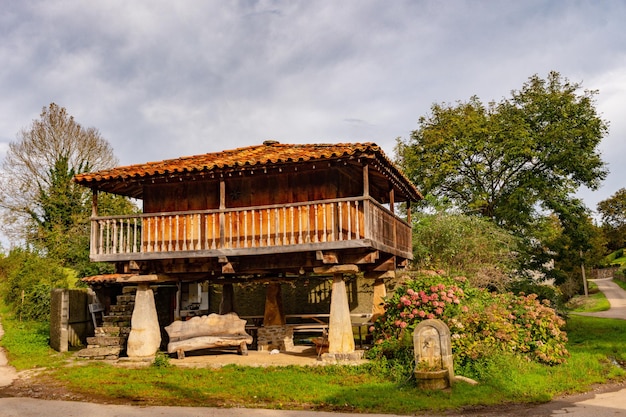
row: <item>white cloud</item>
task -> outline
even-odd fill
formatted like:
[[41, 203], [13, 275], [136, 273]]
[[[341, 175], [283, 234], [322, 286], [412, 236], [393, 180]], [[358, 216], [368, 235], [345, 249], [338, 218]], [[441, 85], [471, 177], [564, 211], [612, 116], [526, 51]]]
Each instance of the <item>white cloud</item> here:
[[192, 1], [179, 2], [148, 0], [95, 2], [83, 0], [44, 0], [28, 2], [4, 2], [0, 22], [0, 87], [4, 94], [0, 104], [0, 143], [6, 143], [38, 116], [42, 108], [53, 101], [65, 107], [83, 125], [96, 127], [112, 144], [122, 164], [128, 164], [251, 145], [272, 137], [284, 143], [356, 141], [375, 141], [391, 154], [396, 136], [407, 137], [434, 102], [452, 102], [478, 95], [482, 101], [499, 100], [522, 86], [529, 76], [555, 70], [590, 89], [600, 89], [598, 107], [611, 123], [611, 133], [602, 146], [612, 172], [601, 191], [590, 194], [589, 201], [598, 200], [618, 187], [626, 174], [620, 162], [625, 157], [621, 111], [624, 107], [624, 80], [626, 32], [621, 29], [626, 18], [625, 2], [561, 2], [534, 0], [520, 2], [405, 0], [386, 2], [374, 0], [316, 1]]

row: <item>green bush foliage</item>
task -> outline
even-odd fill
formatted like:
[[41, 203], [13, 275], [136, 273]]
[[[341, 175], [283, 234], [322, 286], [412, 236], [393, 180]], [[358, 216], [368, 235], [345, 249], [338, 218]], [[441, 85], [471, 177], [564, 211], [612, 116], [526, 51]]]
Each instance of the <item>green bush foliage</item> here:
[[456, 366], [467, 368], [499, 352], [518, 355], [530, 361], [551, 365], [563, 363], [569, 354], [565, 346], [567, 339], [566, 334], [561, 329], [565, 323], [550, 306], [550, 300], [539, 301], [537, 294], [515, 295], [511, 293], [494, 293], [471, 286], [465, 277], [438, 276], [418, 276], [403, 283], [386, 302], [386, 313], [377, 320], [370, 329], [374, 338], [374, 345], [369, 354], [370, 358], [383, 358], [387, 361], [405, 360], [413, 355], [412, 333], [417, 324], [424, 319], [434, 318], [443, 320], [451, 330], [452, 346]]
[[455, 273], [462, 272], [476, 286], [485, 288], [489, 287], [493, 288], [504, 289], [512, 274], [519, 269], [519, 258], [515, 255], [520, 252], [520, 239], [487, 219], [476, 216], [441, 212], [436, 214], [417, 214], [413, 229], [413, 250], [415, 261], [415, 267], [419, 269], [441, 269]]
[[50, 293], [53, 288], [68, 288], [73, 286], [76, 280], [75, 273], [67, 268], [61, 267], [58, 262], [41, 256], [37, 253], [26, 249], [15, 248], [5, 257], [0, 259], [0, 293], [3, 297], [3, 301], [8, 305], [17, 317], [26, 320], [48, 320], [50, 311]]

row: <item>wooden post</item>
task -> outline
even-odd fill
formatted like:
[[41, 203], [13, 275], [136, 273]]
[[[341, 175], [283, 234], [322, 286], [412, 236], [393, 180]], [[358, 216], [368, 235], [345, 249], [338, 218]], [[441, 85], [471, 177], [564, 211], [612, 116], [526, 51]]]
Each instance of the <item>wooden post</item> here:
[[363, 196], [365, 197], [369, 197], [370, 193], [369, 192], [369, 165], [366, 163], [363, 167]]
[[219, 210], [220, 210], [219, 217], [219, 222], [220, 244], [220, 248], [225, 248], [225, 214], [223, 210], [226, 208], [225, 203], [225, 198], [226, 189], [225, 182], [222, 178], [220, 181], [220, 194], [219, 199], [220, 197]]
[[92, 191], [92, 211], [90, 225], [90, 254], [96, 254], [101, 248], [97, 248], [98, 236], [99, 232], [96, 226], [98, 223], [95, 219], [98, 215], [98, 192], [95, 188]]
[[350, 311], [345, 284], [342, 273], [335, 273], [333, 279], [330, 310], [329, 327], [329, 354], [342, 354], [353, 353], [355, 349], [354, 337], [352, 331]]
[[232, 283], [228, 283], [223, 285], [222, 293], [222, 297], [219, 309], [219, 314], [223, 315], [231, 312], [235, 312], [234, 293], [234, 288]]
[[264, 317], [263, 326], [282, 326], [286, 324], [282, 301], [282, 296], [281, 285], [278, 283], [269, 283], [266, 288], [266, 293]]
[[411, 206], [411, 202], [412, 201], [408, 200], [406, 202], [407, 221], [407, 222], [412, 228], [412, 221]]
[[371, 321], [374, 322], [377, 318], [385, 314], [384, 304], [384, 300], [387, 294], [386, 289], [385, 283], [383, 279], [378, 278], [374, 282], [373, 289], [372, 312], [372, 316]]

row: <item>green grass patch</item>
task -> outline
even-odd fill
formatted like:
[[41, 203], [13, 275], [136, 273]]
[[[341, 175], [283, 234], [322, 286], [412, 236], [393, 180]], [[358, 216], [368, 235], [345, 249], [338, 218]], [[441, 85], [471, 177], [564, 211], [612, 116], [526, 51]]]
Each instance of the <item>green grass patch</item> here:
[[4, 337], [0, 340], [0, 346], [3, 346], [7, 352], [7, 356], [10, 364], [18, 370], [22, 370], [36, 368], [49, 368], [59, 366], [66, 362], [70, 353], [60, 354], [49, 347], [49, 322], [44, 322], [22, 321], [11, 319], [6, 310], [2, 312], [3, 319], [2, 324], [5, 333]]
[[159, 366], [131, 369], [98, 362], [81, 362], [81, 366], [59, 366], [67, 356], [49, 350], [46, 326], [18, 322], [5, 314], [3, 324], [6, 333], [2, 343], [9, 352], [10, 363], [19, 368], [47, 367], [42, 377], [62, 383], [73, 392], [107, 401], [149, 405], [203, 406], [299, 409], [369, 413], [413, 414], [431, 411], [459, 410], [467, 407], [499, 405], [509, 403], [530, 403], [545, 402], [557, 395], [589, 390], [593, 384], [626, 379], [626, 372], [618, 364], [626, 365], [626, 321], [576, 316], [569, 317], [567, 325], [570, 356], [566, 364], [555, 366], [541, 365], [515, 356], [498, 355], [483, 359], [478, 368], [480, 385], [474, 386], [458, 382], [450, 391], [425, 392], [406, 381], [398, 382], [386, 375], [377, 362], [359, 366], [289, 367], [272, 367], [262, 368], [229, 366], [219, 369], [190, 369], [171, 366], [165, 357], [158, 361]]
[[571, 312], [596, 312], [605, 311], [610, 309], [610, 304], [605, 295], [600, 291], [598, 289], [597, 285], [593, 282], [589, 282], [589, 296], [579, 295], [574, 297], [568, 302], [567, 306]]

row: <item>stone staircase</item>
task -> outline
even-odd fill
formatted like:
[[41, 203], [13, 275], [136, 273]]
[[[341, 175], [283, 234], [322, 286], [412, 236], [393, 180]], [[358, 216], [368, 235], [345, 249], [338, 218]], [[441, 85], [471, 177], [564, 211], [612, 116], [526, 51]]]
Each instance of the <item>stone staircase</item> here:
[[116, 304], [111, 306], [109, 314], [103, 316], [102, 325], [95, 329], [95, 336], [87, 338], [87, 348], [81, 350], [76, 354], [79, 358], [97, 360], [115, 360], [125, 354], [126, 344], [131, 327], [131, 319], [134, 306], [135, 294], [130, 292], [125, 288], [124, 294], [117, 296]]

